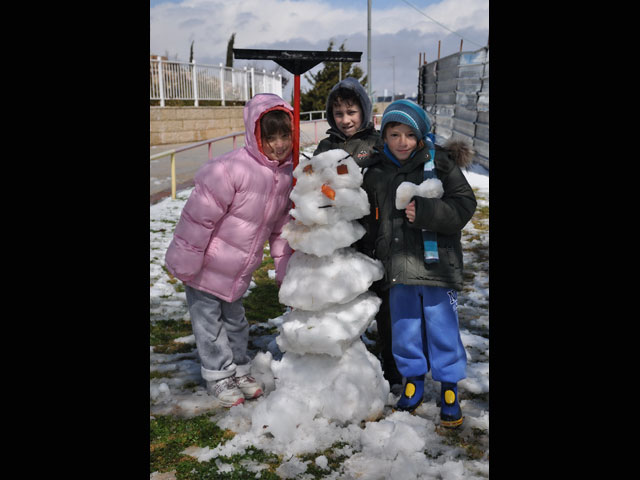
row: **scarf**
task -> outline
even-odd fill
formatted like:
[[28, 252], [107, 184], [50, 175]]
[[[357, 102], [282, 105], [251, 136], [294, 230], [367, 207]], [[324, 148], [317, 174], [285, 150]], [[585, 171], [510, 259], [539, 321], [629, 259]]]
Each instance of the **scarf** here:
[[[422, 233], [424, 249], [424, 260], [426, 264], [437, 263], [439, 260], [437, 240], [437, 236], [436, 232], [429, 231], [425, 229], [422, 229]], [[425, 137], [425, 142], [429, 151], [429, 160], [424, 164], [423, 179], [425, 180], [429, 178], [437, 178], [434, 161], [435, 155], [434, 135], [430, 133]]]
[[[422, 228], [422, 233], [424, 252], [424, 261], [426, 264], [437, 263], [439, 260], [437, 240], [437, 233]], [[423, 180], [430, 178], [437, 178], [434, 160], [435, 156], [434, 135], [430, 133], [424, 139], [429, 152], [429, 159], [424, 165], [423, 176]], [[388, 148], [386, 142], [384, 145], [384, 152], [389, 159], [398, 167], [402, 167], [402, 165], [395, 157]], [[415, 154], [414, 150], [410, 158]]]

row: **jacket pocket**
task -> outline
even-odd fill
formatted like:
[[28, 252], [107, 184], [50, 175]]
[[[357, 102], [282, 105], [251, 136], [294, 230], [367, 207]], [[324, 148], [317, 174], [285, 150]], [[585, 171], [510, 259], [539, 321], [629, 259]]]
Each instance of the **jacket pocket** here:
[[383, 235], [378, 235], [375, 241], [375, 257], [381, 260], [386, 259], [389, 255], [389, 250], [388, 243]]
[[446, 257], [449, 267], [455, 270], [461, 270], [461, 262], [453, 246], [447, 245], [445, 248], [446, 253]]

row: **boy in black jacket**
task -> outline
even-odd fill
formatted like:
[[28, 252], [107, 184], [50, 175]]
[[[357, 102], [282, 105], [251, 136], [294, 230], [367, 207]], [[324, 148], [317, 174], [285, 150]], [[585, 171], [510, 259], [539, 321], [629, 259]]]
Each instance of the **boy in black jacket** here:
[[[327, 120], [331, 128], [327, 132], [330, 136], [322, 140], [314, 152], [314, 155], [335, 149], [342, 149], [351, 155], [359, 166], [364, 169], [371, 164], [371, 155], [375, 152], [374, 147], [382, 148], [383, 144], [380, 134], [375, 128], [372, 121], [372, 104], [365, 90], [356, 78], [348, 77], [332, 87], [326, 105], [326, 112]], [[382, 282], [375, 282], [370, 289], [382, 299], [376, 320], [381, 347], [382, 367], [385, 379], [389, 382], [392, 391], [397, 392], [401, 391], [402, 377], [398, 371], [391, 350], [391, 329], [388, 296], [388, 289], [384, 289]]]
[[[458, 397], [457, 382], [466, 377], [466, 353], [459, 334], [457, 308], [457, 294], [463, 284], [461, 230], [471, 218], [476, 208], [475, 195], [459, 167], [471, 164], [472, 150], [462, 142], [448, 142], [443, 149], [433, 144], [427, 135], [431, 128], [426, 112], [415, 103], [405, 100], [399, 100], [389, 105], [383, 114], [382, 125], [383, 149], [372, 157], [373, 163], [365, 173], [363, 184], [371, 205], [371, 213], [362, 220], [367, 232], [361, 241], [363, 251], [385, 265], [385, 285], [389, 290], [392, 331], [392, 349], [398, 370], [406, 379], [405, 389], [395, 409], [413, 412], [422, 402], [425, 375], [431, 369], [433, 380], [441, 382], [441, 424], [447, 427], [458, 427], [463, 419]], [[407, 199], [409, 205], [399, 205], [398, 187], [404, 182], [411, 182], [400, 188], [416, 186], [427, 182], [438, 185], [439, 190], [428, 198], [415, 194]]]
[[364, 88], [356, 78], [347, 77], [332, 88], [329, 94], [326, 105], [326, 115], [330, 128], [326, 133], [330, 136], [321, 140], [313, 155], [336, 149], [342, 149], [351, 155], [360, 167], [365, 169], [369, 164], [370, 156], [373, 152], [373, 146], [382, 146], [382, 141], [379, 133], [375, 128], [372, 121], [372, 104]]

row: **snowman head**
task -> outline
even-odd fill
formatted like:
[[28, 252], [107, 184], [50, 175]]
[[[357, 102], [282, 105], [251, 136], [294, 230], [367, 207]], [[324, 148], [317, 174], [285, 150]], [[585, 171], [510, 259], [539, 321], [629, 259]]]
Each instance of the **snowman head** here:
[[359, 167], [350, 155], [343, 150], [339, 149], [325, 152], [308, 159], [301, 160], [293, 173], [296, 183], [290, 196], [295, 205], [290, 213], [297, 221], [309, 226], [314, 224], [323, 225], [335, 223], [341, 220], [353, 220], [368, 214], [369, 204], [365, 192], [360, 188], [363, 178]]

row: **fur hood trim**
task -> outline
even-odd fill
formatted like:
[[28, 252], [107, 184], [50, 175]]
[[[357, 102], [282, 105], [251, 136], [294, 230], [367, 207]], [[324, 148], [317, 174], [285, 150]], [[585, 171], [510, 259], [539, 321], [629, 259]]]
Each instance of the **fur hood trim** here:
[[458, 139], [450, 139], [445, 142], [443, 148], [448, 150], [451, 157], [460, 168], [468, 168], [472, 163], [475, 152], [469, 142]]

